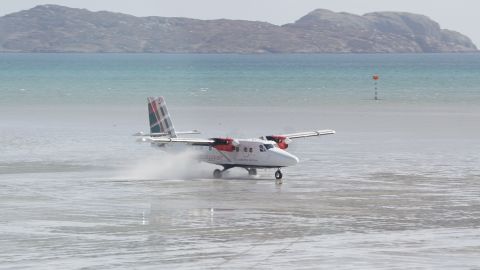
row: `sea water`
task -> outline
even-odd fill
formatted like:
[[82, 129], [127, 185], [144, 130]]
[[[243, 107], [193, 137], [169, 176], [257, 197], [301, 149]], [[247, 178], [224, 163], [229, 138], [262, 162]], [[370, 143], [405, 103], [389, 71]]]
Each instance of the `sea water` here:
[[[310, 55], [174, 55], [152, 54], [0, 54], [0, 268], [183, 269], [406, 269], [474, 269], [480, 267], [480, 54]], [[275, 185], [272, 170], [259, 171], [259, 177], [248, 177], [246, 171], [234, 168], [224, 179], [213, 179], [211, 172], [217, 167], [192, 161], [188, 153], [168, 155], [146, 144], [137, 143], [132, 133], [148, 130], [146, 96], [165, 96], [176, 130], [200, 129], [203, 137], [230, 136], [245, 138], [319, 129], [336, 129], [336, 135], [297, 140], [288, 149], [302, 160], [297, 166], [284, 169], [284, 185]], [[371, 78], [375, 73], [381, 78], [376, 84]], [[374, 100], [376, 86], [380, 100]]]
[[73, 104], [102, 105], [134, 105], [143, 100], [146, 95], [164, 95], [177, 106], [208, 105], [218, 106], [224, 104], [231, 106], [308, 106], [354, 104], [373, 98], [373, 74], [381, 76], [378, 83], [379, 97], [391, 103], [412, 104], [478, 104], [480, 97], [478, 86], [480, 79], [480, 56], [476, 54], [436, 54], [362, 55], [204, 55], [122, 54], [2, 54], [0, 63], [2, 84], [1, 85], [1, 105], [27, 104], [46, 105]]

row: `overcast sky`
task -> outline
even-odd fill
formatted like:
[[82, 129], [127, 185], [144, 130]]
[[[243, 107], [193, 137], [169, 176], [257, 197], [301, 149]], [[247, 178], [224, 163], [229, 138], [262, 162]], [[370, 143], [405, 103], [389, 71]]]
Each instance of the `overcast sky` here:
[[480, 47], [480, 0], [351, 0], [138, 0], [132, 1], [98, 0], [52, 0], [48, 1], [34, 0], [2, 0], [0, 7], [0, 15], [3, 15], [32, 7], [41, 4], [56, 4], [80, 8], [86, 8], [94, 11], [103, 10], [120, 12], [140, 16], [188, 17], [202, 19], [216, 19], [221, 18], [255, 20], [265, 21], [276, 24], [283, 24], [292, 22], [316, 8], [322, 8], [358, 14], [376, 11], [407, 11], [426, 15], [440, 23], [441, 27], [461, 32], [472, 38], [476, 45]]

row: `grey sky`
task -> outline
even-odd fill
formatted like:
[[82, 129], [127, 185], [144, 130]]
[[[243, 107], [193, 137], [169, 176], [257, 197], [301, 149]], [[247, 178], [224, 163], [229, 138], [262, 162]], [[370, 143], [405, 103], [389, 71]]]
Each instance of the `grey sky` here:
[[57, 4], [71, 7], [86, 8], [94, 11], [106, 10], [142, 16], [188, 17], [202, 19], [216, 19], [221, 18], [255, 20], [267, 21], [276, 24], [283, 24], [292, 22], [309, 12], [317, 8], [322, 8], [359, 14], [376, 11], [404, 11], [418, 13], [426, 15], [440, 23], [440, 27], [459, 31], [471, 37], [476, 44], [480, 47], [480, 18], [478, 14], [480, 10], [480, 0], [404, 0], [400, 1], [386, 0], [144, 0], [126, 1], [104, 0], [84, 0], [80, 1], [54, 0], [45, 1], [39, 0], [8, 0], [2, 2], [0, 6], [0, 15], [4, 15], [41, 4]]

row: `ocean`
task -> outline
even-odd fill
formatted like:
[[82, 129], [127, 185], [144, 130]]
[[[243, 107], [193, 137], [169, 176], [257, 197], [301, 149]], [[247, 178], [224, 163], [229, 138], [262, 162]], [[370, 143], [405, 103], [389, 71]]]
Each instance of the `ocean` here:
[[[149, 54], [0, 54], [0, 269], [389, 269], [479, 269], [480, 261], [480, 54], [201, 55]], [[298, 131], [334, 128], [336, 135], [297, 140], [288, 150], [300, 158], [298, 165], [284, 169], [284, 185], [276, 185], [272, 170], [260, 170], [258, 177], [249, 177], [244, 170], [234, 169], [223, 179], [212, 179], [213, 165], [198, 163], [185, 154], [168, 155], [146, 144], [138, 143], [132, 133], [148, 130], [146, 96], [165, 96], [176, 130], [200, 129], [203, 137], [235, 136], [244, 138]], [[376, 85], [372, 78], [375, 73], [381, 77]], [[376, 86], [380, 100], [373, 100]]]

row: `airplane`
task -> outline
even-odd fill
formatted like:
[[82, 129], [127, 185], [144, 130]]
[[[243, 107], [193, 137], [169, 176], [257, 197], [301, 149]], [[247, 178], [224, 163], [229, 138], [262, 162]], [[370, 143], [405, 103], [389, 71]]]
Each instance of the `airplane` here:
[[176, 131], [173, 124], [167, 109], [166, 103], [164, 97], [147, 97], [150, 129], [150, 133], [146, 134], [141, 131], [133, 135], [142, 137], [139, 141], [144, 142], [150, 142], [152, 146], [157, 146], [167, 150], [167, 145], [183, 144], [198, 150], [196, 158], [200, 161], [222, 166], [222, 170], [216, 168], [213, 172], [213, 178], [221, 178], [223, 173], [228, 170], [237, 167], [246, 169], [250, 175], [257, 175], [257, 169], [277, 169], [274, 174], [277, 184], [281, 184], [283, 176], [281, 168], [295, 165], [299, 162], [299, 158], [286, 151], [290, 143], [296, 139], [317, 136], [335, 134], [335, 130], [321, 130], [288, 134], [269, 135], [258, 138], [242, 139], [238, 138], [220, 137], [203, 139], [199, 138], [183, 137], [178, 135], [197, 134], [201, 133], [197, 130], [181, 132]]

